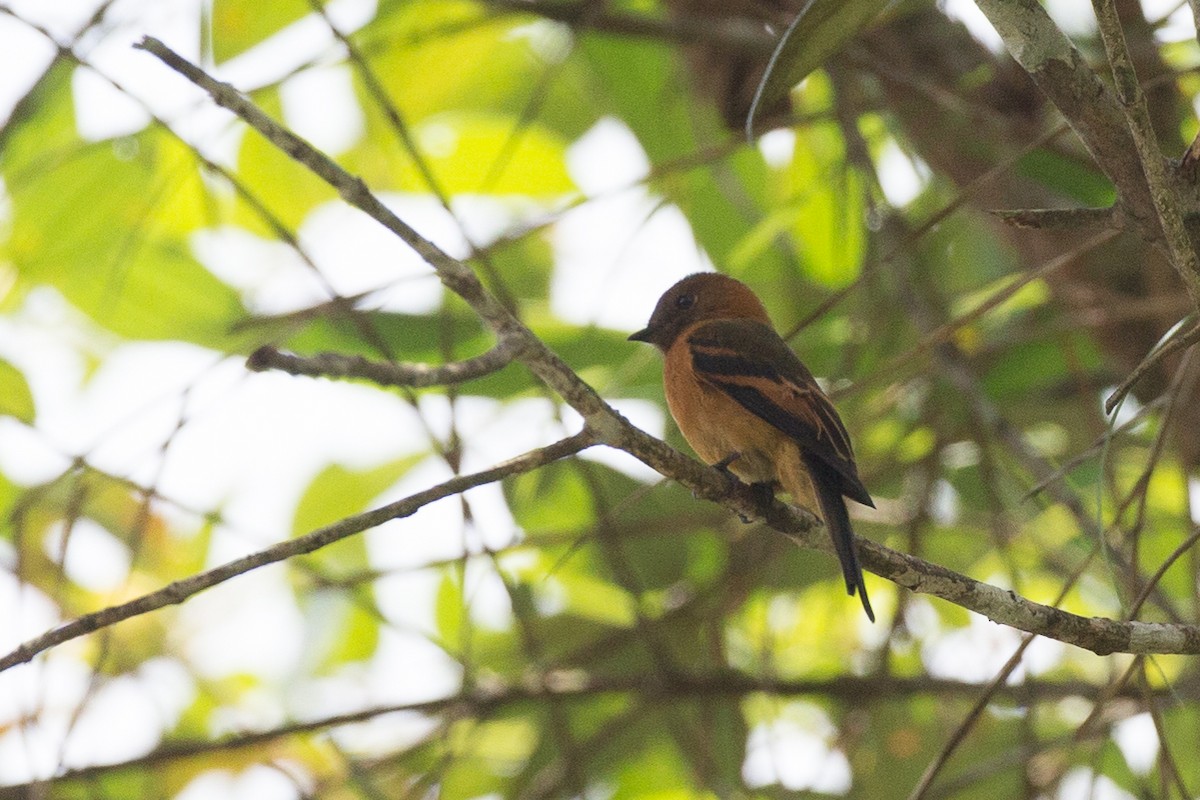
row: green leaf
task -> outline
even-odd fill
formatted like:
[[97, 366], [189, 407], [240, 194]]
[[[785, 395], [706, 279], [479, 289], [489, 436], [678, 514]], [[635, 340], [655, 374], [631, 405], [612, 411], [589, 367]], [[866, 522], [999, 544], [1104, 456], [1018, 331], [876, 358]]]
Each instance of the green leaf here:
[[[293, 535], [302, 535], [366, 509], [371, 502], [392, 485], [414, 465], [424, 458], [425, 453], [404, 457], [369, 469], [357, 470], [334, 464], [327, 467], [313, 479], [300, 499], [293, 517]], [[352, 536], [313, 553], [296, 562], [288, 562], [297, 570], [296, 577], [300, 579], [305, 571], [316, 571], [318, 581], [324, 582], [357, 577], [370, 568], [364, 536]]]
[[[534, 122], [567, 140], [574, 140], [595, 122], [596, 110], [585, 67], [572, 59], [560, 60], [568, 51], [571, 35], [559, 26], [516, 13], [494, 14], [487, 6], [470, 0], [404, 0], [381, 4], [377, 17], [352, 37], [369, 58], [373, 72], [382, 83], [388, 99], [407, 125], [416, 125], [432, 115], [456, 111], [502, 115]], [[357, 82], [368, 125], [378, 138], [400, 147], [391, 125], [361, 81]]]
[[[477, 193], [496, 194], [517, 194], [538, 197], [560, 195], [576, 189], [565, 167], [565, 142], [546, 129], [510, 116], [496, 116], [459, 112], [430, 117], [414, 128], [414, 134], [425, 161], [443, 192], [451, 194]], [[395, 168], [397, 185], [409, 191], [427, 191], [428, 186], [412, 158], [405, 158]]]
[[590, 526], [595, 520], [591, 492], [579, 471], [570, 465], [554, 464], [542, 469], [518, 475], [503, 482], [506, 499], [517, 523], [526, 534], [533, 537], [543, 534], [576, 531]]
[[[1014, 291], [1000, 303], [987, 311], [976, 324], [992, 329], [996, 329], [1014, 320], [1019, 314], [1047, 304], [1051, 297], [1050, 289], [1045, 281], [1039, 279], [1026, 283]], [[953, 301], [952, 316], [956, 318], [971, 314], [986, 303], [1006, 292], [1027, 276], [1019, 274], [1011, 274], [1002, 277], [973, 292], [962, 293]]]
[[440, 640], [444, 647], [453, 648], [452, 653], [464, 644], [464, 629], [469, 623], [469, 610], [464, 602], [463, 588], [455, 573], [447, 570], [440, 580], [435, 600], [435, 621]]
[[471, 798], [487, 796], [514, 796], [504, 790], [508, 781], [521, 769], [536, 747], [544, 732], [550, 728], [543, 711], [531, 713], [500, 713], [485, 721], [454, 726], [451, 744], [457, 756], [448, 763], [438, 785], [438, 796], [448, 798]]
[[652, 162], [658, 163], [690, 153], [696, 148], [696, 119], [688, 114], [693, 110], [686, 101], [688, 88], [680, 84], [678, 70], [672, 60], [672, 54], [652, 42], [621, 37], [587, 36], [580, 41], [579, 50], [589, 67], [603, 107], [596, 111], [612, 113], [633, 131]]
[[35, 413], [35, 408], [32, 394], [24, 375], [14, 366], [6, 360], [0, 359], [0, 416], [12, 416], [27, 424], [33, 424]]
[[[441, 358], [440, 333], [446, 325], [445, 315], [414, 315], [383, 312], [354, 312], [354, 314], [323, 315], [315, 318], [307, 310], [294, 314], [256, 318], [251, 326], [256, 338], [263, 342], [278, 342], [288, 349], [304, 354], [328, 351], [374, 358], [381, 358], [378, 348], [364, 337], [363, 328], [373, 331], [395, 354], [396, 358], [408, 361], [435, 362]], [[457, 345], [461, 357], [483, 353], [492, 343], [492, 337], [485, 335], [476, 320], [471, 320], [477, 332], [459, 339]]]
[[792, 233], [800, 247], [804, 269], [814, 281], [829, 288], [840, 288], [851, 283], [858, 277], [866, 251], [866, 192], [861, 173], [846, 163], [844, 141], [835, 123], [810, 124], [797, 131], [795, 149], [787, 176], [793, 198], [792, 210], [794, 214]]
[[1098, 359], [1090, 358], [1095, 352], [1090, 344], [1080, 336], [1079, 341], [1070, 349], [1060, 341], [1042, 340], [1016, 343], [1005, 349], [988, 369], [984, 381], [984, 386], [990, 397], [998, 401], [1006, 400], [1015, 403], [1032, 402], [1040, 407], [1045, 392], [1062, 381], [1064, 375], [1077, 368], [1080, 362], [1079, 353], [1085, 354], [1089, 363], [1100, 363]]
[[853, 282], [859, 276], [866, 251], [866, 192], [861, 173], [846, 164], [841, 134], [834, 123], [814, 123], [797, 130], [793, 157], [785, 171], [777, 176], [772, 207], [742, 237], [727, 259], [734, 271], [746, 277], [746, 271], [760, 276], [759, 283], [768, 278], [786, 285], [794, 282], [790, 275], [781, 275], [757, 262], [770, 258], [781, 240], [790, 240], [799, 256], [799, 265], [813, 282], [829, 288], [840, 288]]
[[7, 259], [17, 271], [17, 292], [39, 285], [53, 286], [82, 312], [119, 335], [144, 339], [180, 339], [220, 349], [237, 349], [237, 339], [228, 332], [244, 316], [238, 296], [192, 258], [188, 237], [208, 222], [212, 202], [193, 151], [162, 129], [152, 127], [122, 139], [93, 143], [81, 142], [76, 131], [71, 80], [74, 71], [64, 60], [42, 79], [20, 115], [8, 123], [2, 159], [3, 177], [12, 203], [11, 221], [0, 244], [0, 258]]
[[[1011, 245], [997, 236], [982, 212], [963, 209], [940, 222], [935, 229], [923, 236], [918, 246], [931, 271], [938, 276], [938, 287], [948, 297], [956, 297], [977, 291], [984, 282], [998, 280], [1010, 275], [1023, 275], [1027, 269], [1015, 256]], [[914, 201], [913, 213], [919, 218], [923, 215], [935, 213], [956, 195], [935, 191], [926, 191]]]
[[684, 788], [693, 785], [687, 763], [681, 756], [679, 749], [672, 744], [675, 740], [670, 732], [665, 715], [646, 715], [624, 732], [622, 744], [627, 747], [637, 744], [642, 745], [628, 752], [628, 760], [623, 761], [616, 775], [616, 791], [611, 796], [616, 800], [651, 797], [666, 800], [679, 800], [706, 796]]
[[378, 644], [381, 615], [372, 607], [367, 607], [354, 596], [338, 591], [318, 591], [304, 592], [299, 598], [305, 621], [305, 660], [316, 674], [328, 673], [349, 662], [368, 660], [375, 652]]
[[0, 246], [0, 256], [10, 259], [17, 269], [19, 288], [49, 284], [97, 323], [125, 337], [148, 340], [177, 339], [221, 350], [243, 350], [242, 339], [230, 332], [245, 315], [238, 295], [198, 263], [191, 253], [188, 237], [208, 221], [209, 198], [194, 152], [161, 129], [152, 128], [117, 141], [81, 144], [47, 164], [6, 162], [8, 185], [12, 201], [11, 234]]
[[415, 464], [424, 458], [424, 454], [408, 456], [367, 469], [355, 469], [336, 464], [328, 466], [312, 480], [299, 501], [293, 519], [293, 535], [301, 535], [366, 509], [369, 503], [394, 484]]
[[1116, 201], [1116, 191], [1111, 182], [1089, 163], [1047, 149], [1038, 149], [1022, 157], [1017, 164], [1016, 172], [1059, 192], [1081, 204], [1094, 207], [1108, 207]]
[[[242, 140], [237, 160], [237, 175], [257, 204], [261, 204], [276, 221], [290, 230], [297, 229], [312, 210], [320, 204], [336, 199], [338, 193], [323, 180], [255, 131], [247, 131]], [[232, 221], [260, 235], [275, 237], [275, 230], [263, 219], [261, 211], [238, 196]], [[253, 100], [267, 113], [277, 120], [283, 117], [277, 86], [253, 93]]]
[[865, 28], [892, 0], [809, 0], [797, 18], [793, 21], [776, 47], [757, 90], [747, 124], [749, 130], [757, 109], [771, 106], [787, 95], [789, 90], [834, 54], [851, 38]]
[[[318, 672], [331, 670], [348, 661], [364, 660], [373, 654], [378, 643], [380, 618], [366, 592], [348, 595], [338, 591], [313, 591], [307, 574], [314, 573], [317, 584], [348, 580], [356, 581], [370, 569], [364, 536], [352, 536], [300, 559], [289, 562], [290, 574], [296, 578], [299, 599], [305, 611], [308, 660]], [[425, 455], [421, 454], [402, 458], [368, 469], [354, 469], [336, 464], [327, 467], [313, 479], [299, 501], [293, 519], [293, 535], [301, 535], [363, 510]]]
[[[602, 386], [618, 371], [634, 350], [624, 335], [611, 331], [570, 325], [548, 315], [531, 312], [524, 319], [544, 342], [596, 385]], [[273, 343], [302, 354], [329, 351], [380, 359], [379, 350], [363, 340], [362, 327], [347, 316], [313, 318], [309, 313], [257, 318], [250, 328], [256, 341]], [[432, 315], [410, 315], [381, 312], [358, 312], [357, 322], [374, 331], [394, 351], [396, 359], [436, 364], [446, 360], [442, 349], [447, 310]], [[509, 399], [535, 393], [535, 385], [526, 372], [515, 366], [510, 366], [468, 384], [472, 395]], [[455, 358], [466, 358], [481, 354], [494, 345], [494, 337], [480, 328], [477, 318], [464, 313], [454, 317], [453, 327], [464, 332], [456, 336]], [[626, 396], [652, 396], [661, 400], [661, 384], [660, 368], [648, 358], [636, 377], [639, 391], [630, 391]], [[517, 278], [509, 287], [530, 291], [547, 276], [530, 272], [523, 274], [514, 266], [504, 272]], [[505, 267], [515, 262], [507, 256], [494, 262]], [[532, 270], [529, 264], [520, 268]]]
[[211, 24], [212, 52], [216, 62], [220, 64], [260, 43], [285, 27], [312, 12], [312, 8], [308, 0], [278, 0], [268, 3], [263, 3], [256, 0], [214, 0], [212, 5]]

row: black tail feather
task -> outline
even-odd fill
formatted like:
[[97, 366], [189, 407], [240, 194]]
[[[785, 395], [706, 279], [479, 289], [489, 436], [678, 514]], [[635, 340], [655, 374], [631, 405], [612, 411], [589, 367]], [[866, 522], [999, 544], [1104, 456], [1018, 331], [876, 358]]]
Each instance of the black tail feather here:
[[841, 490], [841, 475], [818, 459], [813, 457], [804, 457], [820, 506], [825, 525], [831, 536], [843, 573], [848, 593], [852, 596], [858, 594], [868, 618], [874, 623], [875, 617], [869, 601], [862, 570], [858, 557], [849, 516]]

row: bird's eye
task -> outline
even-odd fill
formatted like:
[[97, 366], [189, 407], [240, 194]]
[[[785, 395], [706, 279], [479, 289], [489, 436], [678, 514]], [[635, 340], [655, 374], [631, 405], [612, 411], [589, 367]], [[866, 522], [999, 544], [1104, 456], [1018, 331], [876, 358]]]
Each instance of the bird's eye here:
[[695, 296], [690, 294], [682, 294], [675, 299], [675, 304], [678, 309], [685, 310], [691, 308], [695, 302]]

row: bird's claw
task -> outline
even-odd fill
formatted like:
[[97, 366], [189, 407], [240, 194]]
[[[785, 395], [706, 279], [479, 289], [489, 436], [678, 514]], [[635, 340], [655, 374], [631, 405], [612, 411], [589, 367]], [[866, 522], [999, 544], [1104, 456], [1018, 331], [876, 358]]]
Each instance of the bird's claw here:
[[[749, 485], [758, 507], [762, 508], [769, 505], [774, 497], [774, 486], [769, 482], [754, 482]], [[739, 513], [738, 516], [744, 524], [749, 524], [755, 520]]]
[[[728, 467], [742, 456], [740, 452], [734, 451], [714, 464], [712, 466], [723, 474], [727, 481], [730, 490], [734, 489], [741, 481]], [[737, 515], [743, 524], [753, 523], [753, 519], [737, 511]]]
[[[742, 455], [738, 452], [733, 452], [710, 466], [719, 471], [725, 477], [727, 484], [727, 490], [732, 491], [740, 481], [732, 472], [728, 467]], [[697, 490], [693, 489], [692, 491], [693, 499], [698, 497]], [[745, 522], [747, 520], [739, 514]]]
[[734, 451], [711, 466], [720, 471], [730, 478], [736, 479], [729, 468], [731, 464], [741, 458], [741, 452]]
[[[741, 452], [734, 451], [711, 466], [716, 469], [724, 475], [728, 483], [729, 489], [732, 490], [743, 481], [728, 468], [742, 456]], [[774, 495], [773, 487], [770, 482], [754, 482], [749, 485], [754, 494], [759, 505], [770, 502]], [[751, 524], [755, 519], [737, 511], [737, 515], [743, 524]]]

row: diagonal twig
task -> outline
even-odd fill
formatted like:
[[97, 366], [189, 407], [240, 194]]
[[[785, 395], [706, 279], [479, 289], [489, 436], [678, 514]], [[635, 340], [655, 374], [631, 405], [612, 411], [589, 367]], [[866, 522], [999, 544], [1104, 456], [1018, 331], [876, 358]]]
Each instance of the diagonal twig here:
[[1200, 341], [1200, 322], [1185, 332], [1180, 328], [1170, 335], [1163, 344], [1150, 352], [1106, 399], [1104, 406], [1106, 414], [1111, 414], [1143, 376], [1168, 356], [1180, 350], [1191, 346]]
[[528, 471], [579, 452], [598, 442], [585, 430], [551, 445], [533, 450], [481, 472], [455, 477], [435, 486], [373, 510], [348, 517], [294, 539], [290, 539], [223, 565], [172, 583], [156, 591], [75, 619], [26, 642], [0, 659], [0, 672], [31, 660], [36, 655], [60, 644], [107, 627], [127, 619], [182, 602], [200, 592], [257, 568], [311, 552], [394, 519], [408, 517], [430, 503], [500, 479], [509, 475]]

